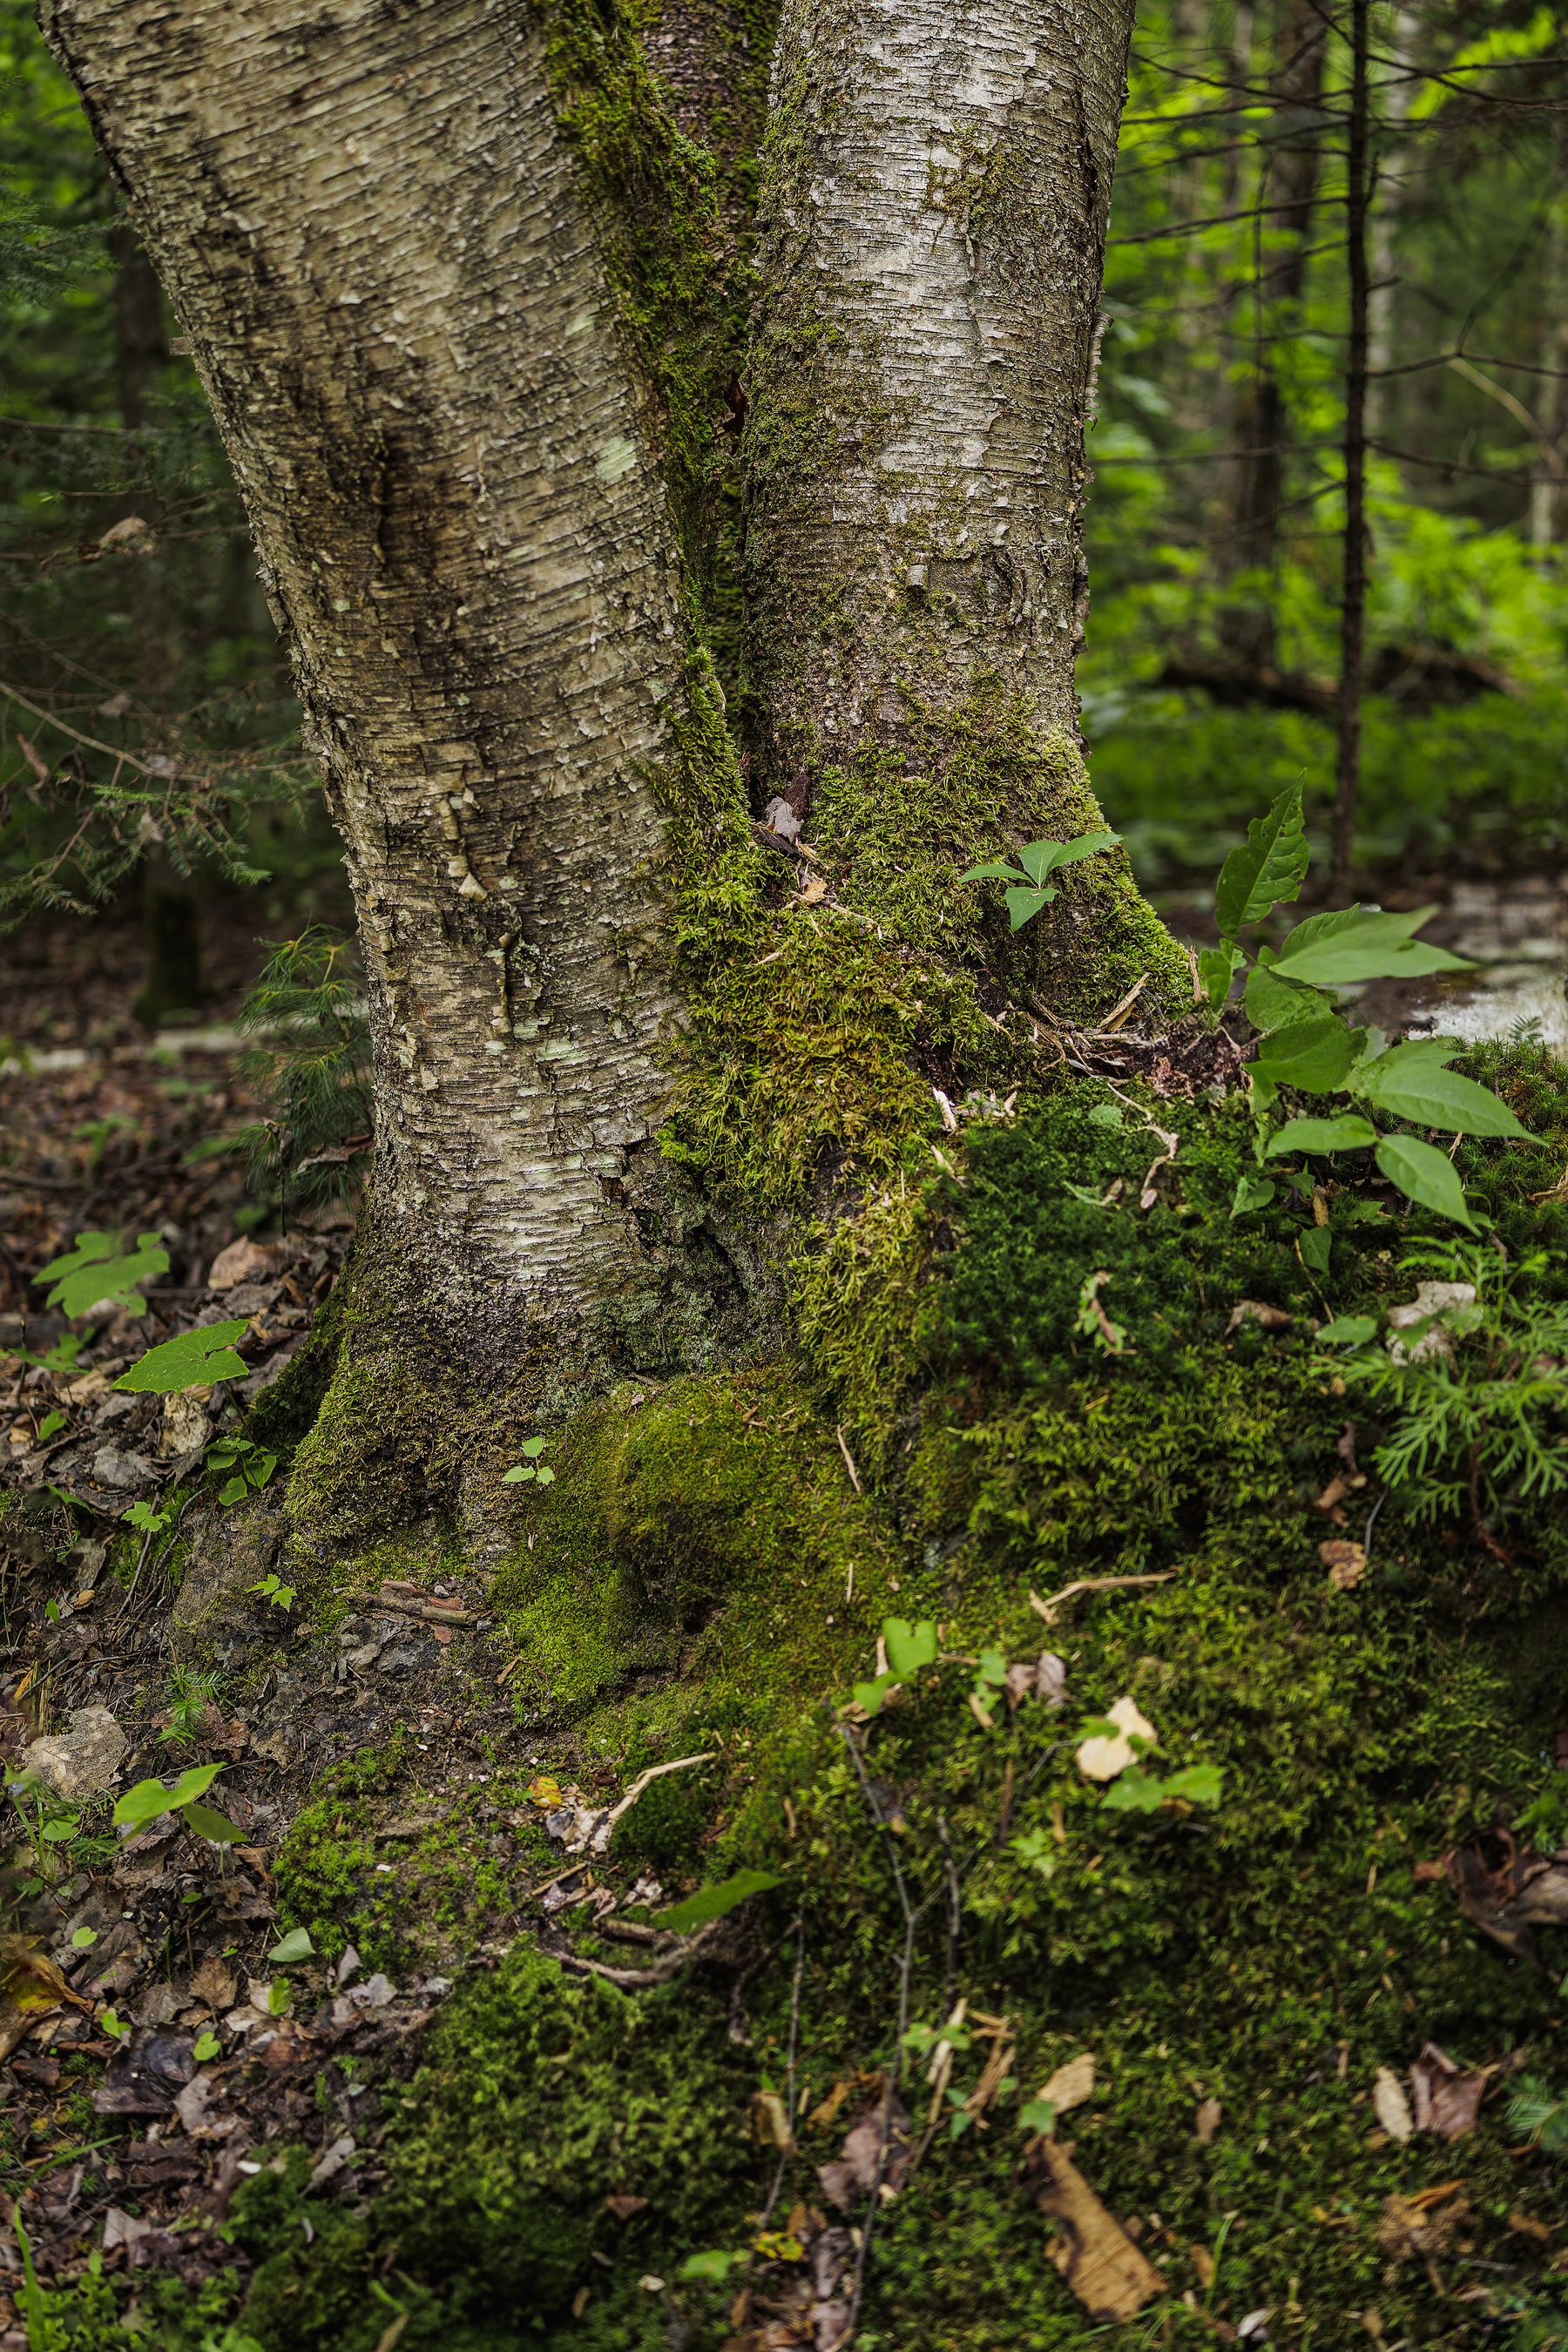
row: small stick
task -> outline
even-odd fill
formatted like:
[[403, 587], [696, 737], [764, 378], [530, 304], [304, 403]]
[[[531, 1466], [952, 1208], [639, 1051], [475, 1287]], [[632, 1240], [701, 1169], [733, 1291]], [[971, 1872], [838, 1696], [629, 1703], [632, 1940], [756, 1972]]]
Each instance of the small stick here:
[[1149, 1586], [1173, 1580], [1176, 1571], [1167, 1571], [1152, 1574], [1079, 1580], [1070, 1584], [1047, 1601], [1042, 1599], [1031, 1589], [1029, 1595], [1030, 1605], [1047, 1625], [1052, 1624], [1058, 1609], [1070, 1600], [1083, 1593], [1105, 1590]]
[[847, 1466], [854, 1489], [858, 1496], [863, 1493], [861, 1482], [846, 1440], [843, 1426], [838, 1424], [837, 1431], [837, 1443]]

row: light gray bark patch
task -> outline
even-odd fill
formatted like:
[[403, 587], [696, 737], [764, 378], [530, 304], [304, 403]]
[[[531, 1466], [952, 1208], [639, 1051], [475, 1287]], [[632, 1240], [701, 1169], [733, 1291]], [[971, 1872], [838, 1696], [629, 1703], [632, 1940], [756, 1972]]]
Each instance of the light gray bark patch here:
[[267, 591], [289, 635], [300, 691], [353, 887], [368, 971], [383, 1203], [428, 1277], [466, 1297], [573, 1313], [647, 1271], [637, 1223], [605, 1190], [666, 1099], [659, 1046], [678, 998], [662, 950], [664, 823], [652, 789], [687, 657], [676, 553], [643, 393], [628, 366], [576, 156], [552, 110], [542, 30], [531, 11], [478, 0], [388, 9], [378, 0], [238, 0], [209, 10], [145, 11], [116, 0], [51, 0], [43, 12], [51, 47], [78, 85], [192, 344], [250, 516]]

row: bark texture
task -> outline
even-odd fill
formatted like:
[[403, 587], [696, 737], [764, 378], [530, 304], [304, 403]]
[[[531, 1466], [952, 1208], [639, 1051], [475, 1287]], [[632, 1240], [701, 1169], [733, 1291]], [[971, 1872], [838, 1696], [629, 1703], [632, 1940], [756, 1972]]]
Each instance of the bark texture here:
[[761, 215], [764, 294], [752, 369], [747, 554], [759, 680], [769, 696], [774, 757], [786, 768], [805, 753], [847, 750], [867, 730], [896, 735], [904, 716], [893, 681], [905, 677], [944, 704], [961, 701], [982, 662], [1047, 725], [1076, 734], [1073, 664], [1088, 596], [1080, 533], [1087, 478], [1083, 437], [1098, 354], [1102, 256], [1132, 10], [1127, 0], [1086, 0], [1051, 13], [1020, 0], [955, 12], [933, 0], [794, 0], [780, 21]]
[[[763, 804], [781, 795], [798, 816], [841, 797], [831, 780], [857, 768], [884, 821], [902, 803], [911, 835], [930, 820], [904, 783], [916, 771], [942, 777], [990, 760], [989, 788], [952, 793], [990, 846], [1096, 830], [1104, 823], [1081, 767], [1073, 667], [1089, 604], [1081, 526], [1089, 482], [1084, 442], [1099, 356], [1103, 253], [1132, 10], [1131, 0], [1080, 0], [1047, 12], [1030, 0], [994, 0], [957, 12], [937, 0], [785, 0], [777, 34], [759, 213], [761, 291], [744, 437], [749, 690]], [[992, 942], [1060, 1003], [1093, 986], [1093, 966], [1148, 971], [1169, 961], [1120, 854], [1076, 877], [1020, 951]], [[854, 846], [838, 826], [847, 902], [880, 921], [885, 907], [856, 890]]]
[[247, 507], [274, 614], [289, 636], [310, 739], [345, 846], [366, 959], [374, 1042], [380, 1220], [427, 1295], [440, 1294], [475, 1346], [514, 1346], [532, 1314], [571, 1318], [658, 1276], [633, 1212], [630, 1160], [657, 1126], [666, 1089], [658, 1047], [677, 1004], [663, 946], [662, 820], [650, 771], [669, 753], [687, 660], [675, 549], [648, 412], [621, 336], [582, 169], [552, 107], [546, 21], [506, 0], [340, 0], [329, 13], [298, 0], [232, 0], [222, 7], [45, 0], [47, 37], [77, 85], [191, 343]]

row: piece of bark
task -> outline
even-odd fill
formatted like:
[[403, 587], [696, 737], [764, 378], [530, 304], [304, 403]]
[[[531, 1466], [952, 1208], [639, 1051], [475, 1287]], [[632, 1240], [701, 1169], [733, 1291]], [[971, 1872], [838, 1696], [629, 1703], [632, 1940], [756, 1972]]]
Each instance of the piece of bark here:
[[1058, 2222], [1063, 2235], [1047, 2249], [1050, 2258], [1092, 2318], [1116, 2322], [1130, 2320], [1151, 2298], [1166, 2291], [1166, 2282], [1131, 2241], [1056, 2141], [1042, 2137], [1032, 2146], [1025, 2163], [1024, 2184], [1043, 2214]]

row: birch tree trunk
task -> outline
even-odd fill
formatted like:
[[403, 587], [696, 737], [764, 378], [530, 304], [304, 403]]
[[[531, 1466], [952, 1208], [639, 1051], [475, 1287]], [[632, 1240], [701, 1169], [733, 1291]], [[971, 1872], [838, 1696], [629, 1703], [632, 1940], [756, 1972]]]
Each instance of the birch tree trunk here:
[[[766, 1339], [765, 1221], [862, 1190], [974, 1088], [1016, 1087], [1036, 1068], [1042, 993], [1085, 1018], [1136, 986], [1149, 1013], [1189, 1002], [1186, 966], [1115, 858], [1073, 869], [1052, 920], [1011, 941], [996, 892], [956, 878], [1007, 843], [1094, 830], [1071, 679], [1088, 597], [1081, 540], [1103, 247], [1131, 0], [994, 0], [957, 19], [930, 0], [788, 0], [773, 71], [752, 359], [735, 285], [764, 84], [757, 26], [671, 0], [645, 26], [661, 85], [613, 0], [337, 0], [328, 15], [300, 0], [42, 0], [47, 37], [78, 87], [195, 354], [246, 503], [352, 877], [369, 979], [376, 1103], [375, 1314], [406, 1320], [468, 1386], [533, 1413], [622, 1367], [701, 1362]], [[363, 1307], [334, 1392], [344, 1444], [403, 1376], [395, 1345], [374, 1355]], [[721, 557], [741, 472], [747, 492], [743, 659]], [[792, 896], [779, 850], [816, 796], [817, 882]], [[707, 640], [745, 687], [729, 734]], [[380, 1441], [379, 1463], [420, 1459], [419, 1434]]]
[[662, 941], [661, 817], [649, 772], [670, 750], [667, 714], [686, 665], [677, 550], [652, 440], [651, 404], [629, 369], [578, 163], [550, 102], [544, 27], [528, 10], [479, 0], [387, 8], [378, 0], [342, 0], [327, 15], [297, 0], [142, 9], [119, 0], [54, 0], [42, 12], [50, 47], [76, 81], [187, 334], [248, 511], [274, 616], [288, 633], [310, 742], [344, 845], [368, 972], [375, 1062], [378, 1206], [422, 1292], [442, 1300], [477, 1353], [516, 1348], [533, 1318], [575, 1318], [650, 1276], [626, 1183], [661, 1115], [660, 1038], [677, 1007]]

